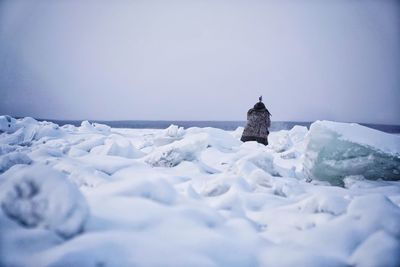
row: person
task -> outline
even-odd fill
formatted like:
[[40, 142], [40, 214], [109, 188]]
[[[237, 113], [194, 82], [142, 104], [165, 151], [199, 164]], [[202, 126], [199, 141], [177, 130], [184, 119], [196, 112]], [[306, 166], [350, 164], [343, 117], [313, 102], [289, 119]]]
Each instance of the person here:
[[268, 137], [269, 133], [268, 129], [271, 124], [270, 118], [271, 114], [262, 101], [262, 96], [259, 97], [259, 102], [255, 104], [253, 108], [249, 109], [247, 113], [247, 123], [243, 132], [241, 139], [241, 141], [245, 142], [250, 141], [256, 141], [261, 144], [268, 145]]

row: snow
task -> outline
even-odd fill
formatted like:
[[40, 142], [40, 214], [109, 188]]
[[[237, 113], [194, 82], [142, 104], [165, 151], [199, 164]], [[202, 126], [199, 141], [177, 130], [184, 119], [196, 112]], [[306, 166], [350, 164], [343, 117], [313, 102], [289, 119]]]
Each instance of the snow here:
[[34, 166], [17, 166], [8, 172], [9, 178], [2, 183], [0, 196], [1, 206], [3, 211], [8, 217], [22, 225], [28, 227], [43, 227], [53, 231], [62, 236], [68, 238], [77, 234], [83, 230], [88, 214], [88, 207], [85, 199], [78, 189], [70, 184], [61, 173], [56, 172], [48, 167], [39, 164]]
[[[61, 127], [49, 122], [39, 122], [31, 118], [17, 119], [0, 115], [0, 266], [216, 266], [400, 266], [400, 178], [395, 174], [399, 167], [399, 136], [386, 134], [357, 125], [322, 121], [314, 123], [310, 129], [300, 126], [270, 134], [270, 145], [266, 147], [255, 142], [241, 143], [240, 138], [243, 127], [231, 132], [210, 128], [183, 128], [173, 125], [163, 130], [137, 129], [116, 129], [103, 125], [84, 121], [78, 128], [71, 125]], [[366, 154], [373, 154], [374, 161], [365, 160]]]

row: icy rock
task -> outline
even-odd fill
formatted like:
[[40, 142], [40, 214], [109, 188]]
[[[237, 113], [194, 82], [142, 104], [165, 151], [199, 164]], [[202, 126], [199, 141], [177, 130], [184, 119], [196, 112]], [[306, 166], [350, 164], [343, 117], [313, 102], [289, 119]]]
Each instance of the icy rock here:
[[22, 166], [14, 167], [8, 172], [2, 175], [1, 180], [5, 179], [0, 189], [0, 200], [2, 209], [8, 217], [27, 227], [42, 227], [54, 231], [61, 236], [67, 238], [74, 236], [82, 231], [88, 216], [88, 207], [85, 199], [78, 189], [72, 184], [60, 173], [55, 171], [48, 166], [40, 165], [26, 167]]
[[146, 157], [145, 161], [149, 164], [156, 167], [173, 167], [177, 165], [183, 161], [191, 161], [197, 158], [198, 153], [206, 148], [207, 144], [207, 136], [203, 134], [198, 134], [196, 135], [192, 135], [181, 140], [158, 148], [156, 150]]
[[343, 185], [343, 178], [352, 175], [362, 175], [367, 179], [375, 180], [381, 178], [387, 180], [400, 180], [400, 136], [385, 133], [356, 124], [342, 123], [326, 121], [316, 121], [311, 126], [307, 138], [307, 142], [304, 160], [303, 164], [306, 175], [310, 179], [315, 179], [328, 181], [334, 185]]
[[33, 161], [25, 154], [20, 152], [13, 152], [3, 155], [0, 156], [0, 173], [2, 173], [6, 171], [13, 166], [17, 164], [29, 164]]

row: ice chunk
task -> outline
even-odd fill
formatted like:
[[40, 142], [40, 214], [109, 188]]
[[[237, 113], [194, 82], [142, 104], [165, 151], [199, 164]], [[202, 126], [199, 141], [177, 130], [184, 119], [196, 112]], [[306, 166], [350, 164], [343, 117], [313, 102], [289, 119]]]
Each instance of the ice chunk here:
[[185, 133], [185, 129], [184, 131], [183, 127], [179, 127], [175, 125], [170, 125], [169, 127], [161, 132], [161, 134], [154, 139], [154, 145], [159, 146], [169, 144], [177, 140], [183, 139], [182, 138]]
[[90, 123], [90, 122], [86, 120], [81, 122], [81, 126], [79, 127], [79, 131], [83, 132], [108, 134], [110, 132], [111, 128], [108, 126], [103, 124], [97, 123]]
[[43, 138], [50, 139], [48, 138], [60, 137], [64, 134], [60, 131], [59, 125], [49, 122], [39, 122], [41, 123], [37, 124], [36, 132], [34, 138], [35, 140], [39, 140]]
[[176, 125], [171, 124], [167, 129], [166, 128], [163, 132], [164, 135], [170, 137], [174, 138], [178, 138], [182, 137], [185, 133], [183, 127], [179, 127]]
[[94, 147], [90, 152], [99, 155], [105, 155], [118, 156], [128, 158], [138, 158], [144, 155], [144, 153], [134, 147], [129, 140], [123, 137], [116, 135], [111, 135], [106, 141], [105, 139], [105, 144], [100, 146]]
[[29, 164], [33, 161], [25, 154], [20, 152], [13, 152], [3, 155], [0, 156], [0, 173], [2, 173], [6, 171], [13, 166], [17, 164]]
[[153, 166], [164, 167], [173, 167], [185, 160], [190, 161], [196, 159], [198, 153], [206, 148], [207, 144], [207, 136], [203, 134], [199, 134], [195, 135], [192, 135], [181, 140], [158, 148], [156, 150], [146, 157], [145, 161]]
[[362, 175], [368, 179], [400, 180], [400, 136], [385, 133], [356, 124], [341, 123], [326, 121], [317, 121], [311, 125], [307, 138], [307, 142], [304, 160], [304, 170], [309, 179], [315, 179], [328, 181], [332, 184], [337, 185], [343, 185], [343, 178], [352, 175]]
[[293, 143], [297, 143], [303, 141], [305, 138], [308, 132], [308, 131], [307, 127], [303, 126], [295, 125], [289, 132], [289, 136], [290, 138]]
[[94, 128], [99, 131], [105, 133], [109, 133], [111, 131], [111, 127], [107, 125], [98, 123], [93, 123]]
[[285, 130], [281, 130], [283, 131], [276, 132], [272, 132], [269, 137], [269, 143], [268, 147], [278, 153], [286, 151], [291, 148], [293, 144], [290, 138], [289, 131]]
[[235, 173], [246, 177], [256, 170], [260, 169], [269, 174], [274, 175], [278, 175], [273, 162], [274, 160], [273, 155], [267, 151], [257, 151], [248, 153], [243, 157], [236, 161], [231, 163], [230, 169]]
[[85, 199], [77, 188], [72, 184], [60, 173], [55, 171], [48, 166], [40, 165], [26, 167], [22, 166], [12, 168], [10, 171], [2, 175], [1, 179], [6, 179], [0, 189], [0, 200], [2, 209], [7, 216], [24, 226], [29, 227], [43, 227], [54, 231], [58, 234], [66, 238], [74, 236], [83, 230], [88, 214], [88, 207]]
[[16, 121], [17, 120], [13, 118], [10, 116], [6, 115], [4, 116], [0, 116], [0, 133], [4, 132], [11, 133], [15, 131], [16, 129], [16, 125], [15, 127]]
[[242, 126], [239, 127], [235, 130], [232, 132], [231, 133], [231, 134], [235, 139], [240, 140], [241, 137], [243, 133], [244, 129], [244, 127], [240, 127]]
[[324, 193], [325, 194], [316, 194], [298, 203], [298, 210], [303, 212], [320, 213], [329, 213], [335, 215], [343, 214], [346, 211], [349, 201], [343, 197], [332, 194], [328, 194]]
[[214, 147], [221, 151], [226, 152], [228, 152], [236, 149], [244, 143], [237, 139], [236, 139], [233, 135], [223, 130], [209, 127], [202, 128], [194, 127], [193, 127], [188, 129], [187, 128], [186, 132], [188, 135], [193, 134], [197, 134], [202, 133], [207, 135], [207, 139], [208, 146]]
[[39, 122], [32, 118], [28, 117], [21, 119], [17, 120], [8, 116], [0, 116], [0, 132], [4, 131], [9, 134], [3, 138], [3, 142], [10, 144], [26, 145], [30, 145], [32, 141], [41, 139], [42, 138], [50, 139], [56, 137], [61, 137], [63, 134], [58, 125], [50, 122], [42, 121], [44, 122]]
[[0, 144], [0, 155], [2, 155], [15, 151], [17, 148], [17, 146], [13, 146], [6, 144]]
[[[283, 130], [275, 132], [271, 132], [269, 138], [269, 143], [268, 147], [278, 153], [281, 153], [289, 150], [294, 146], [296, 146], [304, 141], [305, 137], [308, 132], [307, 127], [295, 125], [291, 130]], [[301, 150], [301, 147], [297, 148]]]
[[93, 148], [104, 144], [105, 138], [104, 136], [91, 136], [85, 140], [74, 146], [75, 147], [81, 150], [87, 151], [88, 152]]

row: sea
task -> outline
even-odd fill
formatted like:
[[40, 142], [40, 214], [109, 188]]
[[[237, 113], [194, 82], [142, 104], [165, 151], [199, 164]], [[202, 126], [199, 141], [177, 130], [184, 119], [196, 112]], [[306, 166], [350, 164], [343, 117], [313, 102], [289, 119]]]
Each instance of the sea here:
[[[116, 128], [148, 129], [164, 129], [173, 124], [184, 128], [197, 127], [211, 127], [226, 130], [234, 130], [240, 127], [244, 127], [246, 123], [245, 121], [192, 121], [156, 120], [125, 120], [113, 121], [91, 120], [89, 121], [104, 124]], [[289, 130], [296, 125], [306, 126], [308, 129], [312, 122], [284, 121], [272, 121], [269, 131]], [[359, 124], [388, 133], [400, 134], [400, 125], [372, 124], [359, 123]], [[76, 120], [50, 120], [46, 119], [46, 121], [51, 121], [61, 126], [64, 125], [69, 124], [77, 126], [81, 125], [82, 121]], [[45, 119], [38, 119], [43, 121]]]

